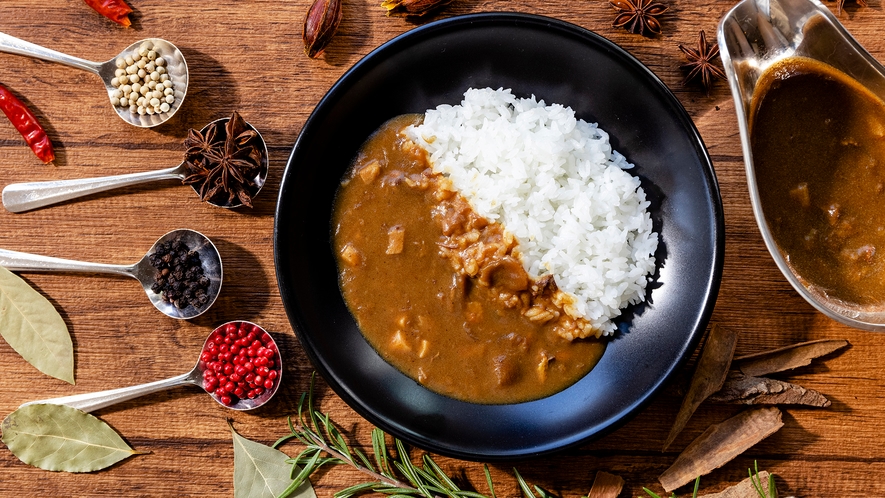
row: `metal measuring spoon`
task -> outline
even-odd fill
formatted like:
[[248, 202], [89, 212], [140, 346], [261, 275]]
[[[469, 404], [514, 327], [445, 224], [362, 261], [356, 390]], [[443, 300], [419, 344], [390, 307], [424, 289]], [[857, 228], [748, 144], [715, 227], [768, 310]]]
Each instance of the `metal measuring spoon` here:
[[93, 62], [64, 54], [14, 37], [0, 32], [0, 52], [4, 52], [37, 58], [52, 62], [56, 62], [91, 72], [99, 76], [105, 84], [109, 100], [116, 89], [111, 83], [117, 69], [116, 59], [132, 54], [143, 42], [150, 42], [166, 60], [166, 70], [172, 83], [175, 99], [168, 112], [151, 115], [134, 113], [128, 108], [112, 105], [120, 118], [132, 125], [145, 128], [157, 126], [171, 118], [181, 106], [187, 93], [189, 78], [188, 67], [182, 54], [176, 46], [165, 40], [157, 38], [149, 38], [137, 41], [125, 49], [117, 56], [105, 62]]
[[[142, 259], [133, 265], [118, 265], [83, 262], [0, 249], [0, 265], [11, 271], [62, 272], [100, 273], [130, 276], [139, 281], [152, 304], [167, 316], [178, 319], [189, 319], [199, 316], [211, 307], [220, 292], [223, 276], [221, 258], [214, 244], [201, 233], [187, 229], [177, 229], [160, 237]], [[204, 275], [210, 279], [209, 288], [205, 291], [209, 299], [203, 307], [197, 308], [191, 304], [184, 308], [179, 309], [173, 303], [165, 302], [161, 294], [154, 293], [151, 287], [155, 282], [156, 269], [151, 265], [148, 258], [157, 251], [159, 244], [179, 238], [193, 251], [198, 252], [203, 267]]]
[[[183, 161], [179, 166], [153, 171], [93, 178], [20, 183], [7, 185], [2, 192], [2, 203], [9, 212], [22, 212], [112, 189], [154, 181], [174, 179], [184, 180], [188, 172]], [[250, 193], [254, 196], [258, 194], [265, 183], [268, 172], [268, 151], [266, 143], [258, 130], [247, 122], [248, 127], [256, 132], [262, 151], [262, 162], [257, 174], [252, 180], [255, 186]], [[235, 208], [243, 205], [236, 197], [231, 203], [206, 200], [212, 205], [224, 208]], [[221, 126], [231, 118], [222, 118], [206, 125], [200, 132], [204, 133], [214, 122]], [[193, 190], [199, 194], [198, 185], [193, 185]]]
[[[171, 378], [150, 383], [122, 388], [91, 393], [28, 402], [21, 405], [46, 404], [66, 405], [87, 412], [93, 411], [149, 394], [171, 388], [189, 384], [196, 385], [206, 390], [203, 383], [204, 372], [208, 367], [200, 358], [190, 372]], [[206, 391], [220, 404], [228, 408], [240, 411], [251, 410], [266, 404], [274, 395], [280, 386], [282, 373], [281, 355], [274, 339], [262, 328], [250, 322], [237, 321], [228, 323], [245, 323], [260, 330], [274, 347], [275, 369], [278, 373], [272, 388], [264, 390], [262, 394], [254, 398], [241, 398], [235, 403], [228, 405], [223, 403], [219, 396], [212, 392]], [[204, 343], [201, 353], [207, 351], [207, 346], [213, 338], [218, 330], [229, 325], [224, 324], [213, 331]]]

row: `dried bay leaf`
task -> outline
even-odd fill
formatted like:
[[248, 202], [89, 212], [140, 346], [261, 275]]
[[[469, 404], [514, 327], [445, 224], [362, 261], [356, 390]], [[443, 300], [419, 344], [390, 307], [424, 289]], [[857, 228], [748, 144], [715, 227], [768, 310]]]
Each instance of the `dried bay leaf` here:
[[757, 482], [761, 483], [761, 487], [766, 496], [778, 496], [768, 486], [770, 475], [767, 471], [759, 471], [758, 476], [752, 476], [745, 479], [736, 485], [730, 487], [720, 492], [711, 494], [704, 495], [698, 498], [759, 498], [759, 495], [754, 486], [753, 479], [757, 477]]
[[6, 417], [2, 424], [2, 440], [13, 454], [25, 463], [45, 470], [71, 472], [89, 472], [103, 469], [137, 453], [122, 440], [115, 430], [94, 416], [64, 405], [36, 404], [21, 407]]
[[[231, 425], [234, 449], [234, 498], [260, 498], [265, 497], [274, 498], [281, 494], [294, 481], [291, 477], [292, 465], [288, 463], [289, 457], [277, 449], [252, 441], [239, 435]], [[316, 498], [316, 494], [309, 480], [305, 480], [297, 490], [289, 496], [304, 498]]]
[[709, 401], [719, 403], [758, 404], [786, 404], [803, 405], [819, 407], [828, 407], [832, 404], [827, 398], [817, 391], [794, 384], [769, 378], [747, 376], [740, 372], [732, 371], [729, 375], [722, 389], [709, 397]]
[[608, 473], [602, 471], [598, 471], [594, 480], [591, 490], [588, 495], [588, 498], [617, 498], [620, 494], [623, 488], [625, 481], [619, 476]]
[[744, 374], [756, 377], [809, 365], [813, 359], [832, 353], [849, 345], [848, 340], [838, 339], [825, 339], [795, 344], [777, 349], [735, 358], [734, 363]]
[[54, 306], [43, 296], [31, 287], [22, 279], [4, 268], [0, 266], [0, 334], [9, 345], [27, 361], [43, 373], [67, 382], [74, 384], [73, 357], [73, 345], [66, 325]]
[[712, 425], [683, 451], [672, 465], [658, 478], [667, 493], [694, 480], [698, 476], [704, 475], [720, 467], [778, 430], [783, 426], [780, 409], [773, 407], [763, 407], [746, 410], [719, 424]]
[[714, 324], [712, 327], [702, 351], [688, 391], [684, 398], [673, 426], [663, 446], [665, 451], [685, 426], [699, 405], [708, 397], [722, 388], [727, 376], [737, 342], [737, 333], [727, 328]]

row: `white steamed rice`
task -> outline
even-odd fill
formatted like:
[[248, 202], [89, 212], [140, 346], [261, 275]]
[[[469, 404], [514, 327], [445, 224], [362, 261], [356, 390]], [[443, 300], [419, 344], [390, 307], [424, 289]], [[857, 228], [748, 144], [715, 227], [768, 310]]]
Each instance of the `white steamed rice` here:
[[613, 334], [615, 326], [611, 320], [619, 315], [623, 307], [644, 300], [646, 285], [655, 265], [654, 255], [659, 237], [653, 230], [645, 194], [638, 179], [625, 171], [633, 167], [623, 156], [611, 148], [607, 134], [596, 125], [575, 118], [573, 109], [558, 104], [546, 105], [543, 100], [515, 98], [510, 89], [468, 89], [460, 105], [441, 105], [426, 112], [423, 124], [406, 130], [409, 136], [428, 151], [433, 170], [449, 177], [458, 191], [465, 196], [478, 213], [501, 224], [518, 239], [524, 267], [535, 278], [552, 273], [559, 289], [575, 297], [575, 304], [565, 309], [573, 317], [583, 317], [605, 335]]

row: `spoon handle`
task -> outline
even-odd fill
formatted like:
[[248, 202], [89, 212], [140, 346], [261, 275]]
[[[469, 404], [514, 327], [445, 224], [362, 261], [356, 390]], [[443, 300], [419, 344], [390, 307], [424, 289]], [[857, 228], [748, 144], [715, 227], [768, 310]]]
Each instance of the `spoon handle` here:
[[132, 399], [156, 392], [183, 385], [192, 383], [191, 379], [192, 371], [178, 376], [145, 384], [97, 392], [62, 397], [28, 402], [20, 406], [25, 406], [35, 404], [45, 404], [66, 405], [86, 412], [90, 412]]
[[158, 180], [175, 179], [183, 179], [183, 170], [182, 165], [160, 170], [129, 174], [92, 178], [21, 183], [7, 185], [2, 192], [2, 201], [4, 206], [8, 211], [17, 213], [69, 200], [83, 196], [126, 186], [134, 185]]
[[89, 273], [102, 273], [129, 276], [135, 278], [133, 266], [103, 264], [78, 261], [0, 249], [0, 266], [12, 271], [36, 271], [40, 272], [57, 271], [65, 271]]
[[99, 74], [101, 64], [71, 56], [22, 40], [4, 33], [0, 32], [0, 51], [20, 55], [33, 57], [52, 62], [56, 62], [95, 73]]

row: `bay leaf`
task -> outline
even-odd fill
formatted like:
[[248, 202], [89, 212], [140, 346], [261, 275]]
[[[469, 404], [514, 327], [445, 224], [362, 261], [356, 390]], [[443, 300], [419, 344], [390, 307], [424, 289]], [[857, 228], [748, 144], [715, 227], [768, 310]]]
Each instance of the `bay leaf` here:
[[[289, 457], [284, 453], [274, 448], [250, 440], [239, 435], [231, 425], [234, 449], [234, 498], [274, 498], [284, 491], [293, 481], [291, 477], [292, 464], [288, 463]], [[294, 493], [288, 496], [302, 498], [316, 498], [316, 494], [309, 480], [305, 480]]]
[[72, 341], [66, 325], [54, 306], [43, 296], [19, 277], [3, 267], [0, 267], [0, 334], [7, 343], [28, 362], [42, 372], [58, 379], [74, 384], [74, 365]]
[[25, 463], [45, 470], [71, 472], [89, 472], [103, 469], [137, 453], [108, 425], [99, 419], [80, 410], [63, 405], [36, 404], [21, 407], [6, 417], [2, 424], [2, 441], [16, 457]]

